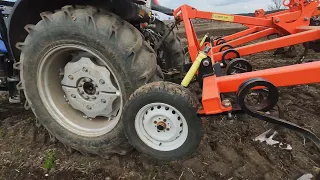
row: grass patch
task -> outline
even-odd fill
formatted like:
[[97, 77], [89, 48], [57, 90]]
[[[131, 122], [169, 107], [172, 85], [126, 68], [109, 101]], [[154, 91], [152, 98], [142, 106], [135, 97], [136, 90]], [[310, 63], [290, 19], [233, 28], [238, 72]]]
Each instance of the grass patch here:
[[56, 158], [55, 156], [55, 152], [54, 150], [50, 150], [48, 153], [44, 163], [43, 166], [44, 169], [49, 170], [54, 166], [55, 158]]

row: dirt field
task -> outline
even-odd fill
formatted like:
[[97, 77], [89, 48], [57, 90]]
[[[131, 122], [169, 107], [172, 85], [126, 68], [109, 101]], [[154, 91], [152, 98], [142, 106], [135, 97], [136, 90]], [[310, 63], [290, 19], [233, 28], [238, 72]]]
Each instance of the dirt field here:
[[[314, 144], [300, 136], [287, 130], [280, 130], [274, 139], [291, 145], [292, 150], [281, 149], [278, 144], [273, 146], [253, 141], [253, 139], [272, 127], [265, 123], [246, 115], [238, 115], [236, 120], [228, 120], [223, 116], [206, 119], [205, 136], [197, 153], [188, 159], [174, 162], [161, 162], [150, 159], [135, 151], [125, 156], [114, 156], [109, 159], [102, 159], [98, 157], [89, 157], [67, 149], [61, 143], [52, 141], [43, 128], [37, 128], [35, 119], [32, 113], [28, 111], [24, 111], [22, 105], [9, 105], [6, 100], [2, 100], [0, 106], [0, 180], [13, 179], [17, 180], [24, 179], [93, 179], [97, 180], [140, 179], [150, 180], [155, 179], [179, 179], [184, 180], [199, 179], [212, 180], [263, 179], [268, 180], [283, 179], [296, 179], [307, 173], [313, 174], [313, 180], [320, 171], [320, 151]], [[308, 128], [320, 135], [320, 84], [285, 88], [280, 88], [281, 99], [286, 119]], [[256, 70], [293, 64], [296, 59], [281, 57], [275, 57], [269, 52], [247, 57]], [[320, 55], [312, 53], [308, 56], [309, 60], [320, 59]], [[225, 34], [226, 30], [220, 29], [219, 34]], [[50, 171], [43, 167], [51, 167]]]

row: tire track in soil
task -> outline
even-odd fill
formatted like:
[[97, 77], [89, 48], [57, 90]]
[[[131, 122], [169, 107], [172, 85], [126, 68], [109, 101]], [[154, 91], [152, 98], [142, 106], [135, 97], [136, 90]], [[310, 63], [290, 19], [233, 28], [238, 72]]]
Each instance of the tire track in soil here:
[[[227, 120], [224, 116], [206, 119], [205, 136], [197, 153], [185, 160], [172, 162], [161, 162], [147, 158], [137, 152], [133, 152], [125, 156], [114, 156], [109, 159], [101, 159], [97, 157], [86, 157], [76, 152], [68, 152], [59, 142], [51, 142], [46, 134], [44, 128], [35, 128], [35, 119], [31, 112], [23, 110], [22, 105], [10, 105], [3, 99], [0, 104], [0, 179], [180, 179], [231, 179], [295, 179], [306, 173], [316, 174], [319, 170], [320, 164], [320, 152], [312, 143], [306, 140], [305, 145], [302, 137], [285, 129], [281, 130], [275, 140], [287, 142], [293, 147], [293, 151], [287, 151], [261, 143], [254, 142], [253, 138], [273, 127], [261, 121], [245, 115], [239, 115], [236, 121]], [[320, 97], [320, 84], [281, 88], [281, 99], [285, 112], [285, 117], [291, 121], [312, 129], [320, 136]], [[261, 53], [247, 58], [257, 70], [272, 67], [276, 67], [291, 64], [295, 60], [284, 58], [273, 57], [271, 53]], [[49, 150], [54, 150], [56, 157], [54, 168], [49, 171], [44, 170], [42, 166]], [[308, 57], [320, 59], [318, 55], [312, 54]]]

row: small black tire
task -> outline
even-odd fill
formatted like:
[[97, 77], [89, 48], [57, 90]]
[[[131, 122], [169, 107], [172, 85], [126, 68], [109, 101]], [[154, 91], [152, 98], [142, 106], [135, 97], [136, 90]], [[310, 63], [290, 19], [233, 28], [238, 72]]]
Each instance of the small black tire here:
[[[183, 159], [181, 158], [187, 157], [194, 153], [197, 149], [202, 138], [203, 132], [201, 119], [197, 115], [197, 104], [189, 90], [179, 85], [167, 82], [155, 82], [146, 85], [136, 90], [127, 103], [123, 114], [123, 118], [125, 133], [131, 144], [140, 152], [156, 159], [169, 161]], [[135, 127], [138, 115], [142, 108], [152, 103], [160, 103], [174, 107], [178, 111], [176, 114], [182, 115], [181, 122], [186, 122], [188, 128], [186, 140], [180, 146], [168, 151], [164, 151], [153, 148], [140, 138]], [[144, 123], [147, 119], [143, 118]], [[168, 110], [169, 114], [172, 111]], [[179, 120], [173, 119], [177, 122]], [[182, 121], [184, 117], [185, 121]]]
[[234, 47], [233, 46], [229, 44], [227, 44], [223, 45], [220, 49], [219, 52], [221, 52], [225, 51], [229, 49], [234, 49]]
[[[56, 138], [66, 146], [76, 150], [84, 154], [98, 155], [102, 157], [107, 157], [115, 153], [123, 155], [134, 148], [128, 143], [123, 130], [123, 124], [120, 118], [116, 126], [106, 133], [92, 137], [80, 135], [73, 132], [62, 126], [46, 107], [46, 103], [42, 100], [38, 86], [38, 78], [40, 73], [37, 71], [39, 65], [51, 48], [68, 44], [84, 47], [97, 54], [101, 57], [102, 61], [110, 66], [110, 70], [119, 81], [119, 86], [122, 90], [123, 106], [129, 97], [136, 89], [145, 84], [160, 79], [157, 72], [156, 55], [153, 49], [146, 43], [141, 34], [136, 28], [113, 13], [103, 12], [93, 7], [80, 7], [66, 6], [54, 12], [47, 12], [41, 13], [42, 19], [35, 25], [27, 25], [25, 29], [29, 32], [28, 36], [23, 43], [18, 43], [17, 47], [22, 51], [20, 60], [21, 66], [20, 77], [24, 92], [32, 110], [36, 116], [40, 124], [44, 126], [52, 136]], [[61, 104], [67, 102], [57, 99]]]

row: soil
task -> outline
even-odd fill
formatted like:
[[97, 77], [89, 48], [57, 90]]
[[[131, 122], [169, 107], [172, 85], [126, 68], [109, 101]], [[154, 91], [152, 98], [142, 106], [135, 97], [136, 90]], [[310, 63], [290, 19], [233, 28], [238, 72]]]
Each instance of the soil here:
[[[229, 120], [224, 116], [205, 118], [205, 135], [197, 153], [185, 160], [170, 162], [163, 162], [151, 159], [135, 151], [123, 156], [114, 155], [108, 159], [102, 159], [98, 157], [88, 157], [64, 147], [61, 143], [57, 142], [47, 134], [43, 127], [37, 127], [36, 120], [31, 111], [25, 111], [22, 105], [9, 104], [3, 96], [0, 106], [0, 179], [16, 180], [25, 179], [78, 179], [112, 180], [125, 179], [144, 179], [148, 180], [157, 179], [177, 179], [185, 180], [198, 179], [213, 180], [262, 179], [268, 180], [283, 179], [296, 179], [309, 172], [316, 180], [316, 176], [320, 171], [320, 151], [312, 142], [293, 132], [283, 129], [277, 129], [278, 133], [274, 139], [291, 145], [293, 149], [289, 150], [282, 149], [277, 145], [272, 146], [252, 140], [274, 126], [268, 124], [247, 115], [239, 114], [236, 120]], [[283, 88], [280, 88], [281, 97], [280, 101], [283, 106], [285, 120], [286, 119], [313, 130], [320, 137], [320, 84], [314, 84]], [[246, 57], [252, 64], [255, 70], [294, 64], [297, 58], [288, 58], [280, 56], [273, 56], [273, 52], [267, 52]], [[320, 56], [311, 51], [306, 60], [319, 60]], [[50, 170], [44, 168], [45, 161], [51, 161]], [[220, 29], [220, 34], [226, 33], [225, 29]]]

